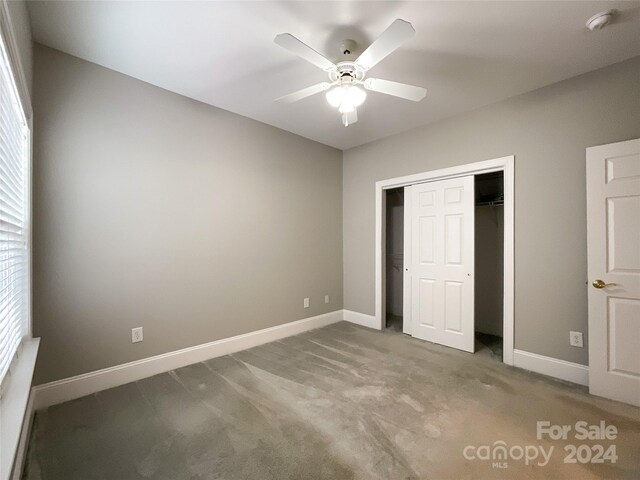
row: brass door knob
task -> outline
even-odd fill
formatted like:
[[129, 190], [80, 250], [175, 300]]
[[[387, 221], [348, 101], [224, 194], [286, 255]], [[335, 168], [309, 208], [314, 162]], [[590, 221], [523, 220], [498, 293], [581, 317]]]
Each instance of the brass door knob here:
[[602, 280], [601, 279], [597, 279], [592, 282], [593, 287], [600, 289], [610, 286], [614, 286], [616, 284], [612, 283], [606, 283]]

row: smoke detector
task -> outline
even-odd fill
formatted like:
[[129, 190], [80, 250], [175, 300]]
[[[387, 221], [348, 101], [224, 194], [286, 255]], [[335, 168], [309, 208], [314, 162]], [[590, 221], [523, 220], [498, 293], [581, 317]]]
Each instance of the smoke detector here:
[[610, 10], [598, 13], [590, 18], [586, 23], [587, 28], [592, 31], [600, 30], [610, 23], [614, 15], [614, 10]]

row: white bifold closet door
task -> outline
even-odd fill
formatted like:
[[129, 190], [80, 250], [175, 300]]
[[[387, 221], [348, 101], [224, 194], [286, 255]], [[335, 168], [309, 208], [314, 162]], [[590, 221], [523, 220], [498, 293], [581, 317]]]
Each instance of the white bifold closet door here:
[[411, 238], [410, 280], [411, 296], [411, 333], [414, 337], [470, 352], [474, 351], [474, 176], [456, 178], [414, 185], [405, 188], [405, 198], [411, 194], [410, 234]]

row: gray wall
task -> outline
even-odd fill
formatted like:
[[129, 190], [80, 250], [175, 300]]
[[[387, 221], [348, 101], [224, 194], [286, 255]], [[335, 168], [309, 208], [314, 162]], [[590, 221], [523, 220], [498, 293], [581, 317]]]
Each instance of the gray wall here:
[[[343, 158], [344, 283], [345, 309], [374, 315], [374, 183], [379, 180], [515, 154], [515, 290], [515, 348], [587, 365], [587, 348], [569, 347], [568, 330], [587, 332], [587, 292], [585, 178], [585, 147], [640, 137], [640, 56], [628, 61], [593, 72], [453, 118], [346, 151]], [[423, 108], [429, 108], [429, 97], [424, 100]]]
[[[208, 106], [37, 44], [34, 48], [34, 334], [42, 338], [35, 383], [41, 383], [320, 314], [342, 308], [342, 155], [339, 151], [252, 120]], [[131, 344], [131, 327], [144, 326], [144, 343]], [[303, 309], [303, 297], [311, 297], [311, 308]], [[324, 294], [330, 294], [331, 304], [324, 305]]]

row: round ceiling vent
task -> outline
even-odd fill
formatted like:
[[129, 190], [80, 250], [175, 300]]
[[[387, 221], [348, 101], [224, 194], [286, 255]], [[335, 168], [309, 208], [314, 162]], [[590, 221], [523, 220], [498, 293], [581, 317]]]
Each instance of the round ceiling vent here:
[[614, 14], [614, 10], [608, 10], [610, 11], [601, 12], [591, 17], [586, 23], [587, 28], [592, 31], [600, 30], [610, 23], [612, 19]]

